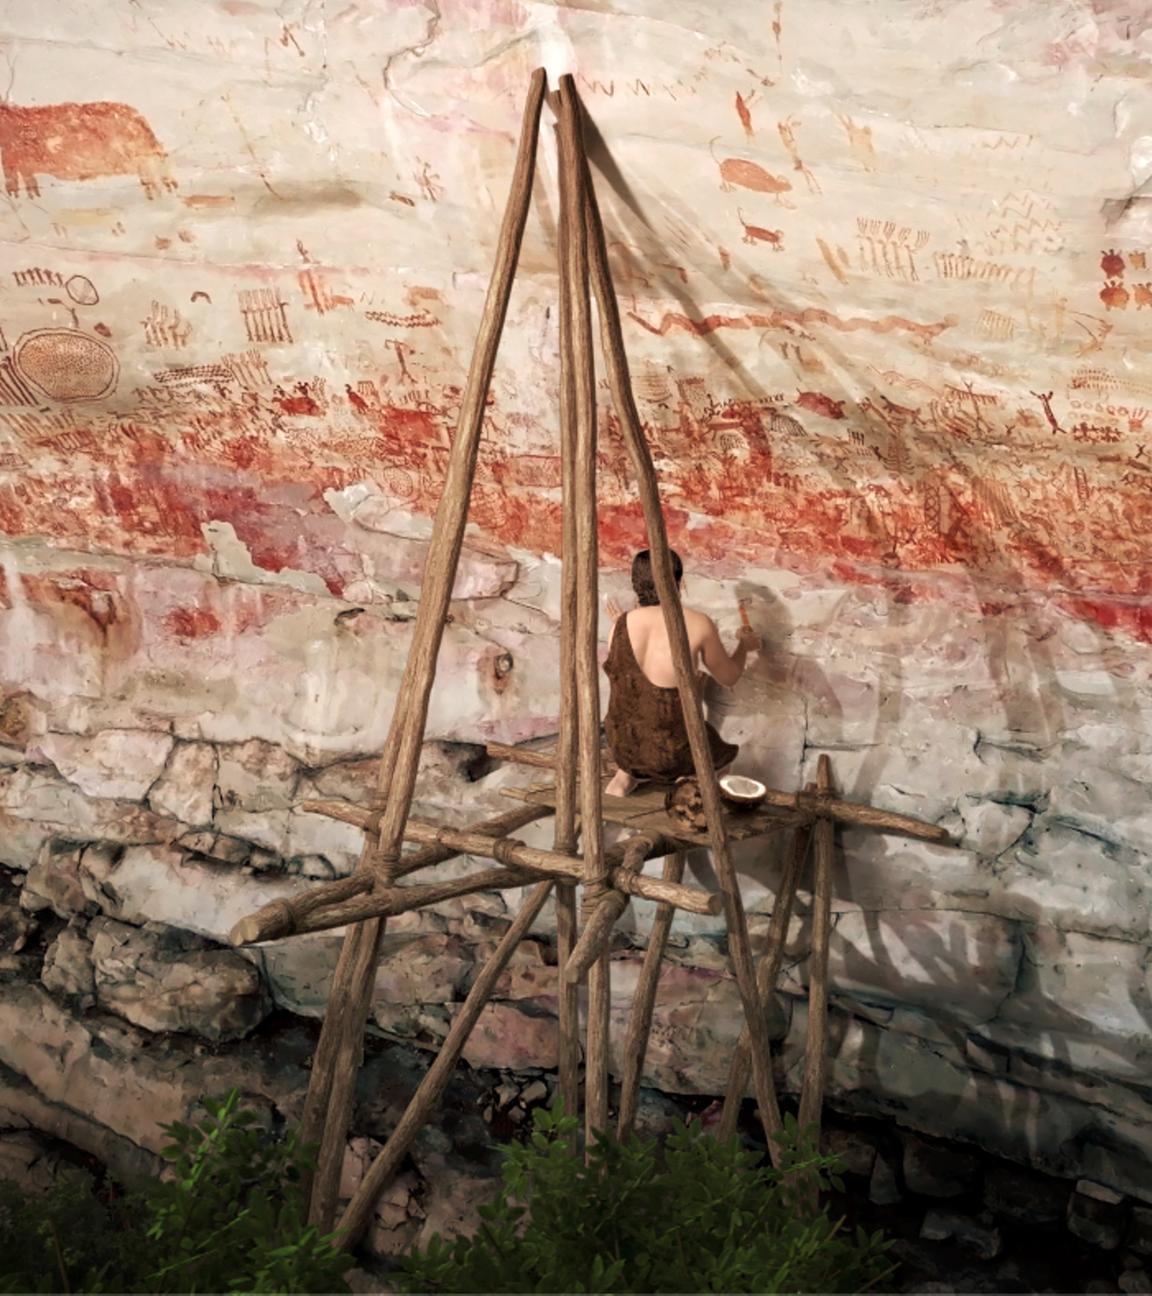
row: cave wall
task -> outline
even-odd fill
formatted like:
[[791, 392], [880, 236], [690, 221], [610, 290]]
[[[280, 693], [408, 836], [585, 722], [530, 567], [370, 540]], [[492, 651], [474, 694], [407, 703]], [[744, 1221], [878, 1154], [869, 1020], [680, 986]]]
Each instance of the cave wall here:
[[[263, 902], [351, 868], [358, 835], [298, 809], [311, 794], [366, 798], [411, 637], [429, 531], [486, 284], [530, 70], [572, 71], [602, 140], [596, 166], [640, 407], [657, 462], [672, 538], [689, 566], [685, 597], [733, 634], [742, 597], [768, 646], [737, 688], [709, 696], [713, 721], [743, 746], [739, 768], [794, 788], [827, 751], [844, 794], [942, 823], [962, 839], [956, 851], [846, 832], [835, 878], [831, 1087], [836, 1100], [1146, 1196], [1152, 1015], [1148, 976], [1152, 755], [1148, 542], [1152, 196], [1151, 40], [1140, 4], [901, 1], [574, 6], [469, 0], [384, 5], [121, 0], [95, 7], [50, 0], [5, 11], [0, 204], [0, 860], [20, 895], [0, 998], [5, 1112], [155, 1149], [157, 1122], [192, 1093], [149, 1071], [139, 1041], [225, 1040], [257, 1091], [260, 1052], [242, 1043], [274, 1006], [316, 1017], [339, 942], [305, 937], [241, 955], [220, 948], [231, 923]], [[546, 120], [537, 186], [482, 449], [472, 520], [432, 702], [416, 808], [453, 823], [498, 811], [515, 770], [485, 768], [478, 744], [544, 737], [557, 727], [559, 523], [554, 143]], [[515, 893], [459, 901], [392, 927], [373, 1014], [378, 1031], [434, 1047]], [[714, 922], [684, 919], [662, 990], [648, 1080], [667, 1091], [716, 1093], [739, 1012]], [[476, 1065], [553, 1066], [556, 1050], [547, 920], [500, 989], [468, 1056]], [[622, 596], [643, 523], [603, 393], [600, 538], [604, 593]], [[798, 916], [776, 1022], [783, 1082], [792, 1086], [804, 1024], [806, 923]], [[771, 854], [739, 860], [755, 929], [763, 932], [779, 863]], [[639, 904], [626, 923], [613, 983], [621, 1021], [650, 913]]]

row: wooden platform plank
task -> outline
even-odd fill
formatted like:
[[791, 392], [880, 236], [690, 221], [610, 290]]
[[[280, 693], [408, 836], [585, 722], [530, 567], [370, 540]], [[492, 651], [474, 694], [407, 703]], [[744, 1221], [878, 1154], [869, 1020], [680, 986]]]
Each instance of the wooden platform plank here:
[[[708, 847], [711, 841], [707, 832], [691, 833], [670, 817], [663, 807], [668, 785], [653, 784], [642, 788], [625, 798], [602, 796], [603, 820], [643, 832], [654, 832], [689, 846]], [[770, 806], [760, 806], [753, 809], [733, 808], [725, 810], [725, 824], [730, 840], [745, 841], [774, 834], [812, 821], [813, 816], [807, 812]], [[554, 807], [556, 803], [556, 790], [553, 784], [502, 789], [502, 794], [531, 804]]]

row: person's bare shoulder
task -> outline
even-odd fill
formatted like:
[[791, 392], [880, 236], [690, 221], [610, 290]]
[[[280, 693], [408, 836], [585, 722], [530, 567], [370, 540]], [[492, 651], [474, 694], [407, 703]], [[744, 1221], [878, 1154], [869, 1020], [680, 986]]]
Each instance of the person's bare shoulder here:
[[695, 609], [685, 608], [684, 613], [686, 628], [690, 642], [696, 646], [700, 646], [712, 635], [716, 633], [716, 626], [709, 616]]
[[686, 623], [691, 624], [697, 624], [705, 626], [709, 626], [714, 624], [711, 618], [707, 614], [692, 608], [686, 607], [683, 609]]

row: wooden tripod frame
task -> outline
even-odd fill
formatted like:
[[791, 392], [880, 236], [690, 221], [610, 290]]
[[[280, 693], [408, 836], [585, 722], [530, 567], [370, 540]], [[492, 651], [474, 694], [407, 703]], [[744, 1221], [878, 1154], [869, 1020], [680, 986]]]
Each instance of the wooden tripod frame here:
[[[585, 152], [582, 110], [570, 75], [548, 99], [558, 115], [563, 556], [560, 636], [562, 688], [557, 747], [547, 755], [491, 745], [493, 755], [555, 770], [555, 786], [523, 792], [526, 805], [459, 831], [409, 818], [436, 665], [464, 534], [486, 401], [529, 208], [546, 80], [540, 69], [532, 77], [508, 205], [429, 549], [412, 641], [370, 809], [333, 801], [308, 802], [302, 808], [362, 827], [366, 838], [356, 872], [287, 901], [277, 901], [238, 923], [230, 937], [238, 945], [347, 925], [305, 1101], [301, 1137], [321, 1147], [310, 1195], [310, 1221], [326, 1231], [336, 1225], [342, 1246], [353, 1247], [370, 1221], [375, 1204], [438, 1102], [472, 1031], [513, 953], [554, 891], [559, 971], [559, 1091], [569, 1113], [579, 1110], [579, 987], [588, 982], [584, 1112], [587, 1140], [609, 1128], [608, 1038], [610, 999], [608, 948], [614, 924], [634, 894], [659, 903], [627, 1036], [618, 1132], [627, 1133], [633, 1124], [664, 948], [675, 910], [723, 914], [746, 1025], [733, 1059], [721, 1128], [731, 1133], [751, 1073], [761, 1120], [774, 1158], [780, 1124], [763, 1003], [776, 984], [790, 914], [810, 834], [816, 837], [816, 871], [810, 1016], [802, 1118], [818, 1122], [822, 1098], [833, 822], [855, 823], [946, 843], [947, 835], [930, 824], [833, 799], [828, 758], [821, 757], [818, 787], [799, 795], [773, 791], [760, 818], [742, 821], [737, 837], [796, 828], [796, 842], [783, 876], [758, 977], [730, 847], [731, 829], [724, 812], [711, 756], [653, 468], [632, 391], [600, 215]], [[641, 796], [607, 808], [603, 802], [597, 644], [596, 410], [590, 287], [599, 311], [601, 343], [612, 400], [637, 482], [708, 831], [687, 835]], [[387, 917], [478, 890], [536, 883], [479, 974], [413, 1099], [336, 1223], [340, 1173], [382, 936]], [[463, 853], [493, 859], [497, 866], [452, 882], [399, 886], [402, 877]], [[720, 889], [717, 896], [682, 882], [685, 848], [709, 844]], [[553, 815], [553, 849], [532, 848], [510, 835], [526, 824]], [[618, 848], [604, 849], [604, 818], [640, 828]], [[645, 859], [666, 856], [662, 879], [641, 874]], [[421, 848], [403, 855], [405, 841]], [[583, 892], [578, 924], [577, 883]]]

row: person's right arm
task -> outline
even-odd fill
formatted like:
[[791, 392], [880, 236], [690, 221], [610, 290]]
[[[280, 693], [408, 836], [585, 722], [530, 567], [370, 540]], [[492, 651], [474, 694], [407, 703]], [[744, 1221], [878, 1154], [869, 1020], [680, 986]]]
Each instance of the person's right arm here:
[[760, 649], [760, 638], [750, 629], [742, 626], [739, 632], [737, 648], [731, 656], [724, 648], [716, 626], [710, 618], [706, 618], [705, 637], [701, 647], [701, 656], [704, 665], [717, 682], [726, 687], [731, 687], [739, 680], [744, 670], [748, 653]]

